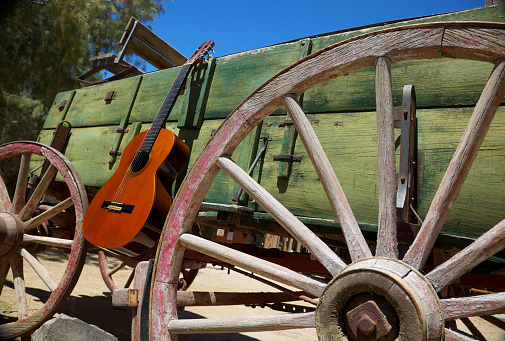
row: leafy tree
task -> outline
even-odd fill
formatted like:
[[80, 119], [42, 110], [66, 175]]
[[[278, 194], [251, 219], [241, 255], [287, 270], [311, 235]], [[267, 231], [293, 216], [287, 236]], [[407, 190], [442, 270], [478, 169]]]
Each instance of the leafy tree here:
[[[133, 16], [145, 23], [152, 21], [156, 15], [163, 12], [165, 0], [0, 0], [0, 144], [17, 140], [35, 140], [57, 92], [79, 88], [76, 78], [90, 68], [89, 57], [118, 50], [116, 43], [120, 38], [129, 19]], [[15, 183], [16, 166], [13, 161], [3, 165], [3, 177], [6, 183]]]
[[90, 68], [89, 57], [118, 50], [116, 43], [120, 38], [129, 19], [133, 16], [145, 23], [153, 20], [155, 15], [164, 11], [164, 0], [25, 0], [10, 1], [2, 0], [0, 7], [0, 143], [20, 138], [33, 139], [57, 92], [78, 88], [76, 78]]

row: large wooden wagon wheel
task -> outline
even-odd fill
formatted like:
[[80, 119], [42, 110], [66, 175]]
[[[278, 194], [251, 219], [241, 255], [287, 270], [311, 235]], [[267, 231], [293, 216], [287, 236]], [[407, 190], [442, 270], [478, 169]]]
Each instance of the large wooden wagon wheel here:
[[[472, 316], [488, 315], [505, 309], [505, 293], [494, 293], [462, 298], [439, 299], [438, 293], [482, 261], [505, 246], [505, 219], [453, 257], [426, 274], [421, 272], [474, 160], [505, 90], [505, 25], [488, 23], [434, 23], [395, 28], [367, 34], [327, 47], [286, 68], [255, 91], [236, 108], [216, 132], [191, 169], [174, 202], [158, 252], [150, 303], [151, 339], [176, 340], [177, 334], [255, 331], [315, 327], [320, 340], [362, 339], [373, 340], [470, 340], [467, 336], [445, 328], [445, 321]], [[416, 59], [429, 59], [442, 57], [469, 59], [495, 63], [494, 68], [436, 194], [419, 233], [404, 257], [399, 260], [396, 230], [396, 186], [391, 79], [391, 63]], [[372, 253], [358, 225], [336, 176], [311, 126], [297, 100], [298, 96], [318, 84], [369, 66], [375, 66], [379, 168], [378, 179], [379, 213], [376, 253]], [[286, 107], [311, 160], [341, 226], [352, 261], [348, 265], [319, 238], [233, 161], [231, 155], [242, 139], [267, 116], [282, 104]], [[176, 291], [179, 270], [185, 248], [191, 249], [286, 285], [292, 286], [318, 298], [316, 312], [256, 317], [194, 320], [177, 320]], [[220, 170], [225, 172], [298, 241], [334, 276], [327, 284], [273, 263], [228, 248], [188, 233], [206, 193]]]
[[[84, 264], [87, 245], [81, 230], [84, 213], [88, 205], [88, 201], [84, 187], [76, 170], [66, 157], [52, 148], [36, 142], [22, 141], [0, 146], [0, 161], [17, 155], [21, 155], [15, 192], [10, 197], [4, 179], [0, 177], [0, 290], [6, 286], [14, 286], [17, 309], [17, 320], [0, 325], [0, 339], [10, 339], [31, 332], [54, 314], [70, 294], [77, 281]], [[37, 257], [38, 253], [42, 252], [48, 248], [58, 248], [68, 254], [68, 260], [65, 271], [61, 278], [55, 278]], [[27, 294], [47, 289], [45, 287], [37, 288], [39, 281], [49, 289], [50, 293], [40, 309], [31, 308], [27, 301]], [[38, 182], [31, 190], [27, 191], [30, 174], [30, 159], [40, 160], [43, 164], [43, 173]], [[26, 279], [27, 266], [33, 269], [38, 278]], [[6, 279], [10, 268], [13, 283]], [[56, 175], [59, 181], [53, 181]], [[71, 222], [67, 222], [69, 214]]]

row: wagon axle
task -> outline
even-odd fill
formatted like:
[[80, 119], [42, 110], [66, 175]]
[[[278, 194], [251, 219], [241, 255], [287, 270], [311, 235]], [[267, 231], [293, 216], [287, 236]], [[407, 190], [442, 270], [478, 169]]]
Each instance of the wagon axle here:
[[316, 323], [318, 334], [321, 340], [331, 340], [336, 334], [343, 339], [349, 337], [353, 340], [402, 340], [406, 337], [422, 340], [440, 340], [443, 336], [444, 329], [441, 304], [434, 289], [421, 273], [401, 261], [379, 257], [366, 259], [353, 263], [344, 270], [330, 282], [320, 298], [320, 302], [316, 311]]
[[0, 257], [3, 257], [9, 255], [15, 251], [22, 241], [23, 235], [23, 230], [22, 223], [19, 218], [15, 215], [10, 213], [0, 213]]

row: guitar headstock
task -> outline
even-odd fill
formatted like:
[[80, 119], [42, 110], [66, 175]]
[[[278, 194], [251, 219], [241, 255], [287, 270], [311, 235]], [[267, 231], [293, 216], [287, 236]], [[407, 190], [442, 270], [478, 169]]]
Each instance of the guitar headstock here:
[[205, 58], [205, 57], [213, 47], [215, 44], [213, 41], [209, 40], [200, 45], [197, 49], [188, 60], [185, 64], [193, 64]]

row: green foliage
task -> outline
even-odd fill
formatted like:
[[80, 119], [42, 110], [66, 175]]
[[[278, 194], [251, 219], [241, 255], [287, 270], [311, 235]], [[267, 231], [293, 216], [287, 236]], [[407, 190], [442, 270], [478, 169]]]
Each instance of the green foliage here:
[[104, 53], [119, 51], [116, 43], [120, 38], [129, 19], [133, 16], [143, 22], [153, 21], [155, 15], [164, 11], [165, 0], [20, 0], [1, 3], [0, 12], [0, 143], [20, 139], [33, 139], [56, 94], [60, 92], [79, 87], [76, 78], [90, 68], [89, 58]]

